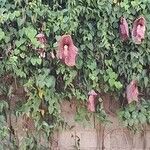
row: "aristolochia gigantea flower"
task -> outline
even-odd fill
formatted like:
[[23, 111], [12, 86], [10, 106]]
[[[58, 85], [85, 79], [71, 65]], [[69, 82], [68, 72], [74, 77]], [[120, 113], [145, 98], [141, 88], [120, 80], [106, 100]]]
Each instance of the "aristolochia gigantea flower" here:
[[42, 33], [40, 33], [36, 36], [37, 40], [38, 41], [39, 41], [42, 47], [37, 49], [38, 53], [39, 53], [41, 58], [45, 58], [45, 45], [47, 41], [45, 35]]
[[90, 112], [95, 112], [95, 108], [96, 102], [97, 93], [93, 90], [92, 90], [88, 93], [89, 97], [88, 100], [87, 107]]
[[58, 43], [58, 58], [62, 60], [67, 66], [75, 66], [76, 64], [76, 58], [78, 50], [76, 46], [74, 44], [72, 39], [70, 35], [63, 35], [60, 39]]
[[146, 26], [146, 22], [144, 17], [139, 17], [139, 18], [135, 20], [133, 24], [132, 35], [132, 39], [135, 44], [141, 44], [141, 43], [144, 39], [146, 27], [145, 24]]
[[138, 102], [138, 97], [139, 93], [138, 90], [137, 81], [136, 80], [132, 80], [128, 86], [127, 86], [126, 90], [126, 94], [128, 103], [132, 103], [130, 102], [134, 101]]
[[46, 44], [47, 41], [45, 35], [42, 33], [40, 33], [36, 35], [37, 40], [41, 43], [44, 44]]
[[121, 17], [120, 20], [119, 30], [120, 36], [122, 41], [126, 41], [129, 37], [129, 31], [128, 24], [125, 18], [123, 17]]

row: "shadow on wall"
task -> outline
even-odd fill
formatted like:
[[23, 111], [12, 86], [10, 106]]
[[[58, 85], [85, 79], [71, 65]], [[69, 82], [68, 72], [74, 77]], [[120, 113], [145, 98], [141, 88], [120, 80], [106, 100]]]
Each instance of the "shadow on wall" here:
[[146, 126], [145, 127], [144, 131], [141, 133], [134, 134], [130, 131], [127, 129], [122, 127], [122, 126], [117, 119], [113, 110], [117, 108], [119, 104], [117, 106], [117, 102], [113, 103], [112, 104], [110, 98], [107, 94], [102, 98], [104, 99], [106, 103], [104, 105], [105, 109], [109, 109], [105, 111], [108, 113], [111, 123], [105, 124], [101, 124], [94, 118], [91, 117], [90, 123], [88, 124], [80, 124], [74, 121], [75, 116], [76, 112], [76, 102], [74, 101], [69, 102], [67, 101], [63, 101], [61, 107], [62, 111], [62, 115], [64, 118], [66, 122], [68, 127], [72, 127], [70, 128], [64, 129], [60, 129], [56, 134], [55, 132], [54, 138], [57, 143], [57, 145], [55, 141], [53, 144], [53, 150], [76, 150], [74, 149], [81, 150], [124, 150], [122, 149], [129, 150], [133, 149], [136, 150], [149, 150], [150, 148], [150, 143], [148, 142], [150, 139], [150, 128]]

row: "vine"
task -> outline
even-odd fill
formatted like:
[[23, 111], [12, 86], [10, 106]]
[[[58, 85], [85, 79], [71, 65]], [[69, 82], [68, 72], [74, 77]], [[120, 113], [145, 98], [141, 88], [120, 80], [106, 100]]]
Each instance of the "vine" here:
[[[0, 2], [0, 55], [0, 108], [6, 112], [15, 114], [16, 117], [25, 116], [33, 120], [37, 131], [43, 130], [48, 140], [51, 134], [63, 121], [60, 112], [59, 103], [64, 99], [71, 99], [75, 98], [85, 106], [88, 98], [88, 92], [93, 89], [100, 93], [106, 92], [118, 97], [122, 95], [128, 83], [133, 79], [137, 79], [139, 84], [140, 91], [147, 100], [149, 98], [150, 86], [149, 63], [150, 65], [150, 46], [149, 42], [150, 30], [150, 19], [149, 14], [150, 8], [150, 4], [149, 0], [138, 1], [136, 0], [127, 1], [99, 0], [50, 0], [4, 0]], [[127, 42], [121, 42], [119, 35], [119, 20], [122, 15], [128, 20], [129, 28], [131, 28], [134, 20], [142, 14], [146, 20], [146, 34], [145, 39], [141, 45], [135, 45], [130, 38]], [[75, 44], [79, 50], [75, 67], [69, 67], [62, 63], [56, 56], [57, 52], [58, 41], [63, 34], [70, 34]], [[132, 114], [143, 116], [143, 109], [146, 114], [144, 115], [148, 117], [149, 106], [149, 102], [142, 102], [140, 110], [135, 110], [136, 106], [133, 105], [134, 111], [130, 111], [130, 106], [121, 110], [121, 117], [128, 127], [132, 128], [134, 124]], [[0, 111], [0, 137], [7, 137], [7, 131], [12, 133], [10, 127], [4, 126], [7, 117], [4, 117], [4, 111]], [[24, 147], [31, 149], [35, 146], [33, 143], [40, 147], [38, 140], [34, 140], [37, 135], [30, 135], [24, 140], [25, 144]], [[42, 49], [43, 45], [39, 41], [36, 36], [41, 33], [46, 37], [46, 43], [44, 46], [45, 57], [40, 57], [38, 50]], [[100, 101], [95, 114], [102, 121], [108, 120]], [[15, 103], [15, 107], [11, 108], [12, 101], [13, 97], [17, 95], [17, 91], [23, 86], [22, 97]], [[79, 109], [79, 117], [75, 119], [80, 120], [87, 113]], [[149, 119], [141, 120], [142, 117], [138, 119], [143, 122], [149, 122]]]
[[140, 103], [138, 106], [134, 103], [133, 103], [126, 107], [120, 110], [118, 114], [120, 118], [123, 123], [124, 126], [127, 127], [135, 132], [140, 130], [144, 130], [143, 124], [144, 126], [144, 124], [148, 124], [150, 123], [150, 119], [149, 115], [150, 111], [149, 112], [150, 108], [150, 101], [146, 101], [142, 99], [141, 105]]

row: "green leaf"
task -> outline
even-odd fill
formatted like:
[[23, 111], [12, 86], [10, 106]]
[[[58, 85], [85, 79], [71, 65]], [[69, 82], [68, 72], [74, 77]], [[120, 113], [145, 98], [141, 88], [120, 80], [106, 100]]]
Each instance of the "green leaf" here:
[[26, 40], [24, 39], [20, 39], [18, 42], [18, 39], [15, 43], [17, 47], [19, 47], [23, 44], [24, 44]]
[[27, 37], [31, 40], [33, 40], [37, 34], [37, 32], [33, 27], [29, 27], [25, 29], [25, 33]]
[[128, 124], [130, 125], [128, 126], [133, 126], [134, 122], [134, 120], [132, 119], [130, 119]]
[[46, 85], [49, 89], [49, 87], [54, 87], [55, 85], [55, 81], [56, 81], [54, 76], [49, 76], [46, 80]]
[[56, 25], [55, 24], [53, 31], [56, 32], [60, 27]]
[[19, 49], [15, 49], [14, 52], [15, 55], [17, 55], [21, 52], [20, 51]]
[[19, 70], [15, 70], [17, 71], [15, 72], [17, 76], [26, 78], [26, 75], [21, 69], [17, 69]]
[[52, 114], [54, 111], [54, 102], [51, 102], [51, 100], [49, 100], [49, 104], [48, 108], [49, 114]]
[[40, 58], [36, 58], [37, 65], [38, 63], [40, 65], [42, 63], [42, 59]]
[[129, 119], [131, 115], [130, 114], [128, 111], [125, 111], [124, 116], [126, 119]]
[[41, 42], [37, 41], [37, 39], [33, 37], [31, 40], [31, 42], [35, 47], [39, 47], [40, 43]]
[[15, 16], [18, 17], [20, 16], [20, 11], [14, 11]]
[[0, 104], [0, 112], [4, 111], [3, 110], [3, 109], [8, 108], [8, 103], [4, 101], [1, 101]]
[[32, 59], [30, 60], [32, 64], [32, 65], [36, 65], [36, 64], [40, 65], [42, 63], [42, 59], [38, 57], [32, 57], [34, 58], [30, 58]]
[[0, 40], [4, 39], [5, 35], [5, 34], [0, 27]]
[[30, 60], [32, 64], [32, 65], [36, 65], [36, 58], [31, 58], [31, 60]]
[[93, 44], [89, 42], [87, 45], [88, 48], [93, 51], [94, 49]]
[[136, 110], [136, 106], [133, 104], [129, 104], [128, 110], [130, 111], [128, 112], [133, 112], [137, 113], [138, 112], [134, 110]]
[[137, 112], [133, 111], [132, 114], [132, 118], [135, 119], [137, 118], [138, 114]]
[[142, 124], [146, 122], [146, 116], [141, 113], [138, 115], [138, 117], [139, 119]]
[[115, 83], [115, 80], [113, 79], [109, 79], [108, 81], [111, 87], [113, 87]]
[[105, 82], [108, 81], [109, 77], [104, 75], [104, 80]]
[[109, 77], [115, 80], [117, 79], [118, 75], [114, 72], [109, 72]]
[[23, 52], [22, 54], [21, 52], [20, 57], [24, 59], [25, 58], [25, 54]]
[[144, 82], [146, 88], [148, 84], [148, 81], [149, 83], [148, 77], [144, 77]]
[[119, 81], [117, 82], [115, 82], [115, 86], [117, 89], [121, 89], [123, 86]]

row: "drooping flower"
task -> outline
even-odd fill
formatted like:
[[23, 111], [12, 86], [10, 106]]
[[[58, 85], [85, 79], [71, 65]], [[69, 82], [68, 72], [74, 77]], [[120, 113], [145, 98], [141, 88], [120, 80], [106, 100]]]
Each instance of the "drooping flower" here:
[[140, 17], [136, 19], [133, 24], [132, 35], [132, 39], [135, 44], [141, 44], [141, 43], [144, 39], [146, 27], [145, 24], [146, 26], [146, 22], [144, 17]]
[[76, 64], [76, 58], [78, 50], [76, 46], [74, 44], [72, 39], [70, 35], [63, 35], [60, 39], [58, 43], [58, 58], [62, 60], [67, 66], [75, 66]]
[[95, 112], [95, 108], [96, 102], [97, 93], [93, 90], [92, 90], [88, 93], [89, 97], [88, 100], [87, 107], [90, 112]]
[[121, 17], [120, 20], [119, 30], [120, 36], [122, 41], [126, 41], [129, 37], [129, 31], [128, 24], [125, 18], [123, 17]]
[[47, 41], [45, 35], [42, 33], [40, 33], [36, 35], [37, 40], [41, 43], [44, 44], [46, 44]]
[[128, 103], [132, 103], [130, 102], [134, 101], [138, 102], [138, 97], [139, 93], [138, 90], [137, 81], [136, 80], [132, 80], [128, 86], [127, 86], [126, 90], [126, 94]]
[[38, 48], [37, 50], [40, 55], [41, 58], [45, 58], [45, 45], [47, 41], [45, 35], [42, 33], [40, 33], [36, 36], [37, 40], [38, 41], [39, 41], [41, 45], [41, 48]]

